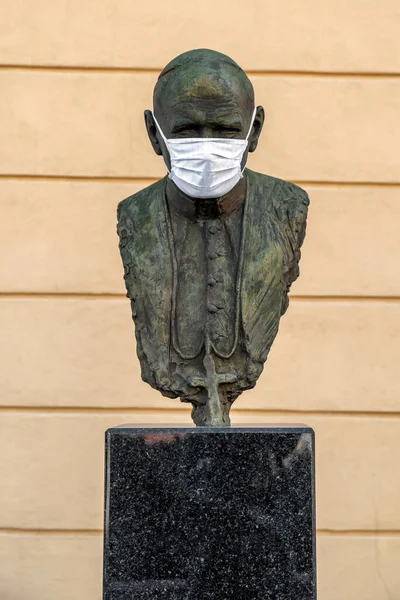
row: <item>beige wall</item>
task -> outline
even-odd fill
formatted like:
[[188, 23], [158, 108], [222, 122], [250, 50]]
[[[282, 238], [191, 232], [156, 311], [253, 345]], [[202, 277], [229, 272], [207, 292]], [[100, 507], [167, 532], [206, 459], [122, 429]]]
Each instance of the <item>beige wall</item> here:
[[311, 195], [309, 230], [303, 254], [301, 279], [294, 285], [291, 304], [259, 385], [236, 402], [235, 423], [262, 421], [307, 422], [317, 433], [318, 557], [320, 598], [324, 600], [395, 600], [400, 597], [400, 271], [399, 267], [400, 183], [400, 3], [396, 0], [311, 0], [297, 1], [175, 0], [144, 3], [137, 0], [16, 0], [0, 3], [0, 328], [2, 335], [0, 366], [0, 600], [97, 600], [101, 593], [102, 465], [104, 429], [122, 422], [190, 422], [187, 410], [176, 401], [164, 399], [140, 381], [129, 310], [124, 293], [115, 229], [116, 202], [163, 174], [162, 162], [153, 155], [144, 132], [142, 111], [151, 105], [151, 93], [158, 71], [177, 53], [195, 47], [211, 47], [230, 54], [250, 72], [259, 102], [266, 107], [267, 121], [260, 147], [249, 163], [252, 168], [301, 183]]

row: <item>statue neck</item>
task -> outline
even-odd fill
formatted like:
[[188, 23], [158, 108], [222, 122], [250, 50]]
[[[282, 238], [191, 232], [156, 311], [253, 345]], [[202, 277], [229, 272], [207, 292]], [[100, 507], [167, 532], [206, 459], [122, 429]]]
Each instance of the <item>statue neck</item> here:
[[219, 198], [207, 199], [199, 199], [190, 197], [184, 193], [168, 178], [166, 185], [166, 196], [169, 208], [174, 212], [194, 221], [212, 219], [218, 218], [219, 216], [228, 215], [233, 212], [236, 208], [242, 204], [246, 196], [247, 179], [246, 174], [244, 176], [229, 193]]

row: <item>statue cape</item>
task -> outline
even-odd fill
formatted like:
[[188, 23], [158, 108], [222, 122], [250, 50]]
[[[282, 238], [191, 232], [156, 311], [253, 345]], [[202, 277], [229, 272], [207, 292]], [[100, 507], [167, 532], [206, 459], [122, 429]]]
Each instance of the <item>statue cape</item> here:
[[[244, 223], [244, 255], [240, 294], [241, 324], [247, 351], [253, 361], [264, 362], [278, 330], [280, 318], [288, 306], [288, 293], [291, 283], [298, 277], [299, 271], [300, 248], [304, 238], [308, 203], [308, 197], [305, 191], [291, 183], [246, 169], [247, 191], [243, 215]], [[120, 239], [120, 249], [124, 267], [127, 295], [131, 300], [136, 332], [139, 359], [146, 355], [147, 361], [141, 361], [143, 379], [158, 389], [168, 388], [170, 347], [170, 321], [173, 279], [172, 275], [171, 234], [165, 196], [166, 177], [122, 201], [118, 207], [118, 232]]]

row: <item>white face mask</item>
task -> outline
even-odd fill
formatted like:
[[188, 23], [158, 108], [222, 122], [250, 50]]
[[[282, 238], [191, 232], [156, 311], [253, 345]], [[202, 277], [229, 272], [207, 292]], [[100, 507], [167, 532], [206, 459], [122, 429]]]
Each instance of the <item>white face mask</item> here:
[[166, 139], [154, 115], [153, 118], [169, 152], [171, 167], [169, 177], [182, 192], [194, 198], [218, 198], [228, 193], [238, 182], [243, 176], [243, 171], [241, 165], [243, 156], [248, 144], [248, 139], [251, 132], [256, 113], [256, 107], [253, 113], [249, 130], [245, 139], [203, 138], [186, 138]]

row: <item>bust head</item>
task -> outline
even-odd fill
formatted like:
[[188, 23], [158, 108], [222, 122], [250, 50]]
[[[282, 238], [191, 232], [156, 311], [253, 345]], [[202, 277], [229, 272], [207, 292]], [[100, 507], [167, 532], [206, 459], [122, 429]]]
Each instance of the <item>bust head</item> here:
[[[252, 84], [243, 70], [229, 57], [221, 53], [206, 49], [199, 49], [186, 52], [173, 59], [162, 71], [155, 86], [153, 98], [154, 113], [163, 133], [167, 139], [182, 138], [222, 138], [245, 139], [249, 131], [254, 110], [254, 92]], [[170, 168], [169, 155], [164, 142], [157, 128], [151, 110], [145, 110], [145, 119], [149, 138], [156, 154], [163, 156], [168, 168]], [[253, 152], [256, 148], [264, 120], [264, 112], [261, 106], [257, 109], [249, 137], [249, 143], [243, 156], [242, 169], [245, 165], [248, 152]]]

